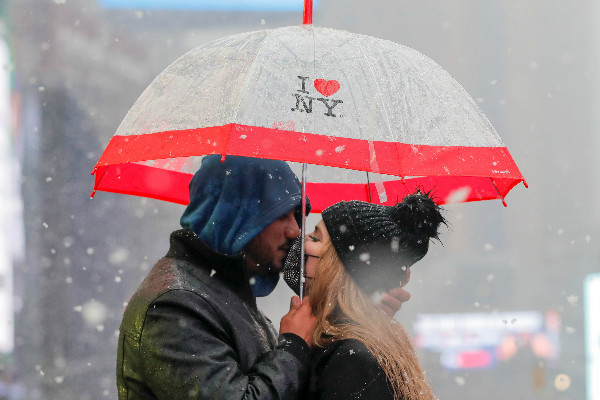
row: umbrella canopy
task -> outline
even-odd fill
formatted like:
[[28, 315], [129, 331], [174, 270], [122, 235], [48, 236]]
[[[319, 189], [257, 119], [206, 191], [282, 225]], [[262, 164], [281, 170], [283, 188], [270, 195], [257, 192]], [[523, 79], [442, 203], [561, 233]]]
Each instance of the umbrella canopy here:
[[189, 201], [188, 184], [203, 155], [218, 154], [268, 158], [357, 170], [392, 176], [389, 180], [372, 183], [342, 183], [334, 181], [306, 184], [315, 213], [340, 200], [354, 199], [391, 204], [418, 186], [426, 191], [433, 189], [440, 203], [504, 198], [513, 187], [524, 179], [506, 147], [484, 114], [457, 81], [432, 60], [412, 49], [396, 43], [367, 36], [306, 25], [244, 33], [204, 44], [188, 52], [165, 69], [140, 96], [119, 127], [92, 172], [96, 175], [94, 189], [149, 197], [185, 204]]

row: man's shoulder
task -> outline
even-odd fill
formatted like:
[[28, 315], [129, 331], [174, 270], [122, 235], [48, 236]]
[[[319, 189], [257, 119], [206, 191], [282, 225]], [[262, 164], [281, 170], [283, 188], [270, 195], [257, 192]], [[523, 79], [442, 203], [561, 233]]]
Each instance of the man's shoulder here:
[[129, 304], [135, 303], [136, 314], [139, 314], [162, 298], [168, 295], [169, 301], [191, 302], [213, 303], [217, 306], [222, 303], [236, 304], [246, 297], [241, 295], [244, 288], [232, 281], [230, 277], [202, 261], [194, 262], [189, 259], [174, 258], [167, 255], [156, 262], [131, 298]]
[[207, 256], [203, 251], [203, 243], [190, 231], [182, 230], [174, 232], [171, 236], [171, 246], [168, 253], [162, 258], [158, 260], [141, 283], [129, 301], [123, 317], [122, 327], [127, 330], [135, 330], [142, 326], [149, 308], [167, 304], [172, 305], [179, 304], [183, 307], [201, 307], [206, 312], [219, 312], [225, 302], [231, 308], [238, 308], [243, 307], [242, 300], [249, 296], [242, 296], [248, 284], [242, 285], [243, 275], [239, 270], [239, 265], [234, 263], [235, 259], [213, 257], [210, 251]]
[[187, 263], [172, 258], [164, 257], [159, 259], [140, 284], [129, 300], [124, 315], [123, 323], [127, 321], [131, 318], [144, 320], [147, 308], [157, 299], [169, 291], [201, 292], [204, 286], [199, 276], [203, 272], [197, 271], [190, 273], [194, 266], [188, 266]]
[[178, 289], [195, 291], [199, 287], [204, 286], [204, 282], [210, 277], [210, 272], [207, 271], [208, 267], [185, 260], [178, 259], [165, 256], [159, 259], [142, 282], [137, 292], [144, 292], [151, 293], [156, 296], [170, 290], [178, 290]]

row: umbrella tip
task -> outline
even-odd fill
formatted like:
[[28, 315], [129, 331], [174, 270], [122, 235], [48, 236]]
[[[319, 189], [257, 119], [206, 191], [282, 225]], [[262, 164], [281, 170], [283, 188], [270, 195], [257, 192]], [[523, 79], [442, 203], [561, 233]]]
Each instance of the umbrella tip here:
[[90, 199], [93, 199], [95, 195], [96, 191], [95, 189], [91, 192], [90, 197]]
[[529, 186], [526, 181], [527, 180], [523, 180], [523, 185], [524, 183], [525, 188], [529, 188]]
[[507, 207], [507, 204], [505, 200], [503, 199], [502, 198], [502, 203], [504, 207]]
[[308, 24], [308, 25], [312, 24], [312, 19], [313, 1], [311, 0], [305, 0], [304, 2], [303, 23], [304, 24]]

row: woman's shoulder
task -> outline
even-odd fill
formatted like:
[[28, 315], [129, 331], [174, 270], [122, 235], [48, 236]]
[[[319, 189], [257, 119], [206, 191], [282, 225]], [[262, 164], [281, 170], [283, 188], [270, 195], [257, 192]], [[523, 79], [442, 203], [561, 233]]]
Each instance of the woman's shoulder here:
[[313, 360], [313, 375], [311, 385], [312, 398], [326, 399], [359, 398], [355, 396], [374, 396], [385, 400], [390, 393], [385, 374], [375, 357], [361, 341], [353, 339], [346, 339], [334, 343], [326, 348], [315, 352], [316, 356]]
[[323, 354], [325, 358], [329, 359], [333, 358], [354, 364], [358, 362], [362, 363], [367, 362], [373, 362], [378, 364], [373, 354], [368, 349], [366, 345], [357, 339], [347, 339], [343, 340], [337, 341], [324, 350]]
[[369, 367], [371, 369], [380, 369], [379, 364], [374, 356], [369, 350], [366, 345], [356, 339], [343, 339], [335, 342], [323, 349], [318, 349], [314, 352], [313, 361], [313, 367], [318, 373], [322, 372], [324, 368], [335, 368], [350, 369], [359, 366]]

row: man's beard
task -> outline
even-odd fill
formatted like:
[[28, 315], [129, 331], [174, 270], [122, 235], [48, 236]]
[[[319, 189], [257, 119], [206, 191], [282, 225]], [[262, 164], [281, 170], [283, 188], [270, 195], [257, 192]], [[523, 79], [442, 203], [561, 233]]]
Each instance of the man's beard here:
[[245, 252], [255, 264], [250, 266], [251, 268], [251, 272], [261, 275], [271, 275], [278, 274], [280, 268], [277, 268], [274, 263], [273, 257], [270, 253], [270, 248], [264, 245], [260, 242], [251, 241], [245, 250]]

